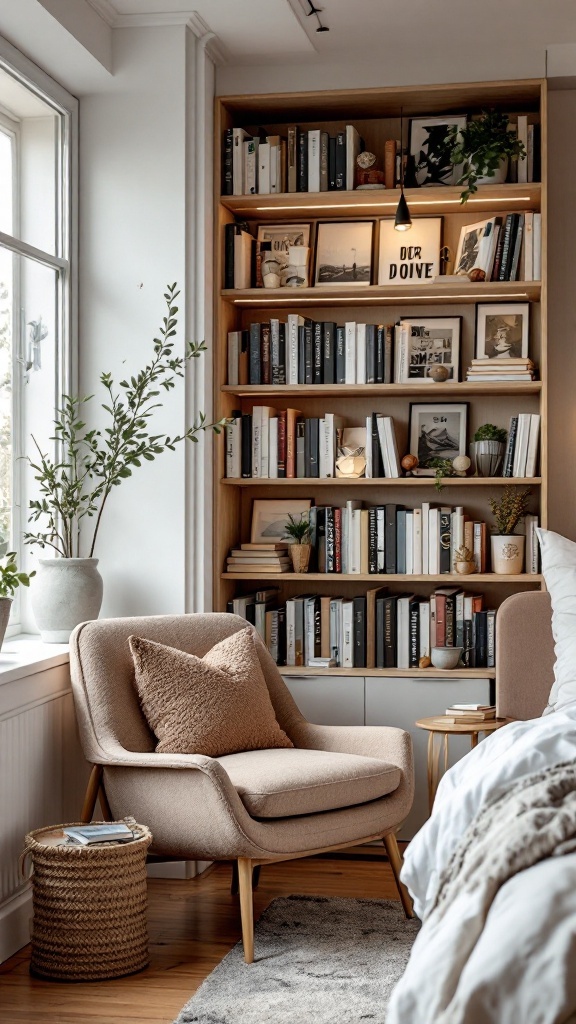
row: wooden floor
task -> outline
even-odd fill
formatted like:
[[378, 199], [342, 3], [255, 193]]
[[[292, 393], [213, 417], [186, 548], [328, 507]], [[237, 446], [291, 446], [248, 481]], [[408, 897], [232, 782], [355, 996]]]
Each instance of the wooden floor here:
[[[238, 898], [230, 895], [231, 866], [219, 864], [191, 881], [149, 879], [149, 926], [151, 963], [148, 969], [134, 976], [109, 982], [85, 983], [43, 982], [30, 977], [28, 947], [0, 966], [0, 1021], [4, 1024], [128, 1024], [170, 1024], [198, 986], [240, 937]], [[294, 893], [392, 899], [398, 898], [390, 868], [384, 860], [315, 858], [274, 865], [263, 869], [259, 887], [255, 895], [255, 915], [259, 915], [274, 898]]]

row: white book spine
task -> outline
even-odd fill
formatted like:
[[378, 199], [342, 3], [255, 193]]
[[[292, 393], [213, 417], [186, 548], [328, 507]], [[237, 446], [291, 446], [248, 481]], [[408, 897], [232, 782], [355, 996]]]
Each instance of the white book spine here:
[[350, 553], [351, 557], [349, 571], [352, 574], [360, 574], [361, 570], [361, 509], [353, 509], [351, 517], [351, 534]]
[[407, 669], [410, 667], [409, 662], [409, 616], [410, 602], [407, 597], [402, 597], [397, 602], [397, 667], [401, 669]]
[[320, 192], [320, 161], [321, 133], [319, 129], [312, 129], [308, 131], [308, 192]]
[[269, 456], [270, 434], [270, 409], [267, 407], [262, 407], [261, 412], [260, 455], [260, 478], [269, 478]]
[[345, 327], [345, 384], [356, 384], [356, 322], [346, 322]]
[[366, 384], [366, 323], [356, 323], [356, 384]]
[[258, 166], [257, 164], [259, 139], [249, 139], [243, 143], [244, 159], [244, 193], [247, 195], [257, 193]]
[[243, 194], [244, 182], [244, 156], [243, 143], [249, 137], [247, 132], [243, 129], [235, 128], [233, 132], [233, 195], [237, 196]]
[[333, 455], [331, 456], [329, 441], [329, 431], [327, 425], [326, 417], [319, 419], [319, 478], [325, 479], [333, 476], [332, 471]]
[[295, 651], [295, 605], [293, 600], [286, 600], [286, 662], [287, 666], [295, 666], [296, 662]]
[[439, 562], [440, 548], [440, 509], [432, 508], [429, 513], [429, 574], [438, 576], [440, 568]]
[[413, 512], [409, 511], [406, 515], [405, 548], [405, 569], [406, 575], [414, 575], [414, 570], [413, 556], [414, 554], [414, 519]]
[[529, 514], [525, 518], [525, 532], [526, 536], [525, 547], [525, 571], [529, 574], [537, 574], [539, 571], [539, 548], [536, 530], [538, 523], [538, 516]]
[[287, 382], [289, 385], [298, 384], [298, 326], [299, 318], [298, 314], [288, 314], [287, 325], [287, 346], [286, 358], [287, 368]]
[[530, 281], [534, 280], [534, 242], [533, 231], [534, 215], [532, 211], [526, 211], [525, 215], [522, 260], [522, 276], [525, 281]]
[[385, 511], [384, 507], [377, 507], [377, 567], [378, 573], [385, 573]]
[[269, 164], [270, 166], [270, 194], [277, 194], [280, 190], [279, 177], [278, 156], [280, 148], [277, 144], [270, 144]]
[[540, 430], [540, 414], [531, 414], [530, 417], [526, 464], [526, 470], [525, 472], [527, 477], [534, 477], [536, 474], [536, 469]]
[[423, 559], [422, 536], [422, 509], [415, 508], [413, 514], [413, 571], [415, 575], [421, 575], [423, 572]]
[[427, 575], [430, 571], [429, 566], [429, 521], [430, 503], [423, 501], [421, 511], [422, 549], [422, 572]]
[[388, 415], [385, 419], [385, 434], [387, 443], [387, 447], [390, 463], [390, 474], [391, 478], [400, 478], [400, 466], [393, 418]]
[[270, 479], [278, 479], [278, 417], [271, 417], [269, 421], [269, 470], [268, 475]]
[[430, 642], [430, 602], [424, 601], [419, 604], [419, 657], [429, 656], [431, 647]]
[[252, 478], [259, 478], [261, 475], [261, 459], [262, 449], [261, 445], [262, 423], [262, 406], [254, 406], [252, 414]]
[[270, 194], [270, 169], [271, 147], [269, 143], [261, 143], [258, 148], [258, 194]]
[[454, 571], [455, 555], [457, 551], [461, 548], [464, 542], [464, 516], [463, 507], [456, 507], [451, 516], [451, 559], [450, 563], [452, 572]]
[[542, 263], [541, 264], [542, 257], [541, 253], [542, 243], [542, 222], [540, 213], [534, 213], [533, 222], [533, 269], [534, 275], [533, 279], [540, 282], [542, 275], [541, 271]]
[[344, 600], [342, 605], [343, 619], [343, 640], [342, 667], [353, 667], [353, 601]]
[[330, 601], [330, 621], [329, 625], [330, 645], [330, 655], [336, 660], [338, 665], [340, 662], [340, 656], [338, 639], [339, 631], [339, 606], [340, 602], [336, 599]]
[[373, 479], [372, 443], [372, 439], [371, 435], [372, 431], [372, 419], [371, 415], [367, 415], [365, 420], [366, 424], [366, 434], [365, 457], [366, 461], [365, 474], [365, 479]]
[[[527, 154], [528, 148], [528, 121], [526, 115], [518, 115], [518, 140], [523, 143]], [[523, 184], [528, 182], [528, 162], [527, 157], [518, 159], [518, 183]]]
[[304, 630], [304, 664], [308, 666], [310, 658], [314, 656], [314, 599], [307, 599], [304, 603], [304, 613], [305, 617]]
[[512, 475], [516, 478], [521, 478], [525, 476], [529, 433], [530, 425], [530, 414], [524, 414], [520, 413], [518, 417], [518, 425], [514, 457], [513, 471]]

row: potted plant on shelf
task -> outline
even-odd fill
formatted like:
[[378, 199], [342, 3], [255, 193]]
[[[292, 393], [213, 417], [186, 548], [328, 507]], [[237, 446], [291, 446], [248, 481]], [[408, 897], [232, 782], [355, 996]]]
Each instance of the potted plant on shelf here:
[[523, 570], [525, 537], [514, 534], [515, 529], [528, 512], [528, 500], [530, 493], [530, 488], [519, 491], [508, 485], [504, 490], [500, 499], [490, 498], [490, 506], [495, 520], [496, 528], [491, 538], [492, 570], [495, 574], [508, 575], [520, 574]]
[[309, 520], [307, 516], [301, 514], [297, 519], [290, 514], [285, 524], [285, 532], [290, 542], [289, 547], [294, 573], [306, 573], [308, 569], [312, 547], [311, 540], [311, 528]]
[[471, 445], [472, 453], [476, 469], [476, 475], [482, 477], [494, 477], [500, 475], [505, 452], [507, 433], [506, 429], [487, 423], [478, 428], [475, 434]]
[[[89, 428], [83, 419], [89, 398], [64, 395], [55, 420], [56, 460], [44, 453], [33, 437], [38, 456], [27, 457], [39, 486], [40, 496], [29, 503], [29, 523], [44, 523], [40, 531], [25, 533], [25, 542], [55, 552], [58, 557], [39, 560], [38, 578], [32, 590], [32, 607], [42, 639], [47, 642], [66, 642], [76, 624], [98, 617], [103, 596], [103, 585], [94, 553], [103, 514], [113, 491], [143, 465], [185, 440], [197, 441], [199, 432], [211, 427], [217, 434], [222, 423], [207, 424], [203, 412], [199, 414], [193, 425], [176, 437], [152, 433], [151, 422], [155, 410], [162, 407], [158, 397], [163, 389], [167, 393], [175, 387], [177, 377], [183, 378], [186, 362], [199, 357], [206, 347], [203, 343], [188, 343], [184, 356], [173, 355], [177, 321], [177, 284], [172, 284], [165, 293], [167, 313], [153, 343], [153, 356], [142, 370], [116, 385], [110, 373], [103, 373], [99, 379], [106, 395], [102, 406], [108, 421], [104, 429]], [[81, 543], [88, 556], [81, 558]], [[91, 537], [85, 528], [92, 524]]]
[[0, 564], [0, 649], [3, 642], [9, 620], [14, 593], [20, 585], [27, 587], [30, 585], [30, 579], [34, 576], [35, 572], [29, 574], [18, 571], [15, 552], [7, 552], [5, 556], [5, 565]]
[[462, 167], [462, 172], [457, 184], [466, 186], [461, 194], [461, 200], [464, 204], [471, 195], [477, 191], [478, 184], [500, 184], [506, 181], [509, 158], [526, 159], [526, 151], [524, 145], [518, 138], [516, 132], [509, 130], [509, 116], [499, 110], [483, 111], [479, 118], [469, 120], [463, 128], [451, 126], [445, 141], [451, 146], [450, 159], [453, 165]]

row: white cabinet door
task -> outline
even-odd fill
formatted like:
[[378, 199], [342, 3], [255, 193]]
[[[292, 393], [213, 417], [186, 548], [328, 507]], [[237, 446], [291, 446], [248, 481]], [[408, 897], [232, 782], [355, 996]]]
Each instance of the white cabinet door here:
[[364, 725], [364, 678], [357, 676], [350, 677], [334, 676], [284, 675], [284, 680], [301, 712], [307, 720], [315, 724], [326, 725]]
[[[413, 738], [415, 770], [415, 796], [412, 810], [398, 836], [402, 839], [411, 839], [422, 825], [428, 816], [427, 763], [427, 750], [428, 732], [414, 727], [416, 719], [442, 714], [453, 702], [476, 703], [489, 703], [490, 689], [489, 680], [459, 678], [455, 672], [453, 679], [440, 679], [373, 677], [365, 677], [366, 725], [388, 725], [400, 727], [410, 732]], [[470, 737], [449, 736], [449, 763], [453, 764], [470, 750]]]

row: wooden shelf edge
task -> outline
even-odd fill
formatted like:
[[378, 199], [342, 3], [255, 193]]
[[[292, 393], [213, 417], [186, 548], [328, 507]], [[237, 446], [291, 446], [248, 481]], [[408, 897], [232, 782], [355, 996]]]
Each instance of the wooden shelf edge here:
[[[328, 486], [343, 487], [411, 487], [434, 486], [436, 478], [427, 476], [388, 478], [367, 478], [350, 479], [341, 477], [323, 478], [225, 478], [220, 481], [223, 485], [241, 487], [308, 487], [312, 488]], [[473, 477], [454, 477], [442, 478], [442, 488], [468, 486], [540, 486], [542, 477], [531, 478]]]
[[274, 397], [279, 399], [297, 395], [299, 400], [318, 397], [381, 397], [410, 396], [419, 397], [433, 393], [447, 395], [511, 396], [521, 394], [539, 394], [543, 388], [542, 381], [478, 383], [462, 381], [449, 384], [414, 385], [406, 384], [369, 384], [347, 385], [326, 384], [310, 385], [221, 385], [220, 392], [246, 398]]
[[324, 285], [298, 289], [281, 288], [277, 289], [253, 288], [249, 289], [223, 289], [220, 294], [223, 300], [233, 304], [253, 307], [313, 305], [324, 304], [335, 305], [377, 304], [388, 303], [398, 305], [421, 303], [431, 304], [457, 302], [468, 304], [484, 301], [507, 299], [534, 301], [540, 299], [541, 281], [497, 282], [466, 282], [460, 283], [397, 286], [391, 285], [350, 285], [340, 284], [337, 288]]
[[278, 666], [278, 670], [282, 675], [295, 676], [371, 676], [429, 679], [464, 678], [493, 679], [496, 674], [494, 668], [465, 668], [450, 670], [424, 669], [401, 669], [397, 668], [381, 669], [353, 668], [318, 668], [314, 666]]
[[542, 574], [527, 574], [505, 575], [493, 573], [475, 573], [467, 575], [449, 574], [421, 574], [417, 575], [405, 574], [384, 574], [302, 573], [289, 572], [283, 573], [268, 573], [256, 570], [256, 572], [234, 573], [222, 572], [221, 579], [251, 580], [264, 579], [268, 580], [328, 582], [370, 582], [383, 585], [386, 581], [405, 584], [420, 583], [441, 583], [445, 584], [466, 583], [473, 585], [477, 583], [518, 584], [531, 584], [540, 585], [543, 580]]

